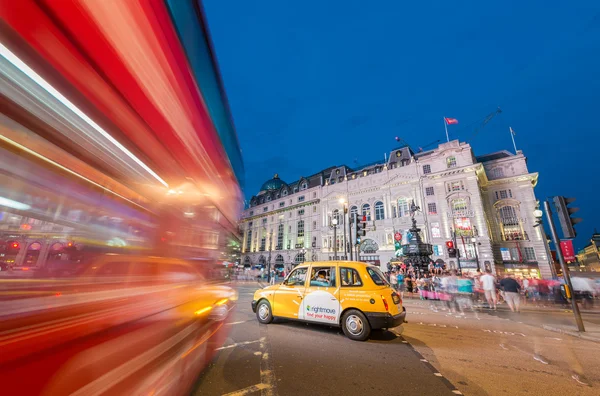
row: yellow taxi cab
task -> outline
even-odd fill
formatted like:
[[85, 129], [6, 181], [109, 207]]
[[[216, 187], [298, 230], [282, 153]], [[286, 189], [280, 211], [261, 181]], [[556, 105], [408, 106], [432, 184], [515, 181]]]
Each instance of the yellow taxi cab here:
[[391, 287], [378, 267], [361, 262], [345, 261], [308, 262], [297, 266], [280, 285], [274, 285], [255, 291], [252, 307], [260, 323], [268, 324], [276, 317], [340, 326], [347, 337], [354, 340], [364, 341], [369, 337], [371, 330], [393, 328], [405, 322], [406, 312], [400, 297]]

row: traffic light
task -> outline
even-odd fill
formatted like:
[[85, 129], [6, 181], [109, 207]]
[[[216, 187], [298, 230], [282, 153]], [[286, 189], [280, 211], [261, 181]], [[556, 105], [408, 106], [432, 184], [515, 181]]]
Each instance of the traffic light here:
[[563, 233], [563, 237], [566, 239], [571, 239], [576, 237], [576, 232], [573, 226], [583, 220], [580, 218], [571, 218], [571, 215], [579, 210], [579, 208], [569, 208], [568, 205], [576, 200], [575, 198], [567, 198], [560, 196], [555, 196], [553, 200], [557, 213], [559, 220]]
[[356, 244], [360, 244], [361, 242], [361, 237], [366, 235], [366, 225], [367, 223], [366, 216], [355, 214], [355, 228]]
[[447, 241], [446, 244], [448, 252], [449, 257], [452, 258], [456, 258], [457, 256], [457, 252], [454, 246], [454, 242], [452, 241]]
[[20, 246], [20, 243], [16, 241], [10, 241], [8, 245], [10, 249], [15, 250], [19, 250]]

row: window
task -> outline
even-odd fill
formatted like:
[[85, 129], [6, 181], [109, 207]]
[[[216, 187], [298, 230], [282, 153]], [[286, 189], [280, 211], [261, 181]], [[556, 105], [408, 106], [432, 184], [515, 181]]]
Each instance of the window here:
[[313, 213], [316, 213], [317, 211], [317, 207], [315, 206], [313, 206]]
[[454, 192], [464, 190], [464, 185], [462, 181], [456, 181], [447, 184], [448, 188], [448, 192]]
[[447, 168], [453, 168], [457, 166], [456, 157], [452, 156], [450, 157], [448, 157], [446, 161], [447, 161]]
[[253, 210], [252, 212], [251, 210], [249, 213], [249, 216], [253, 216], [254, 214]]
[[498, 216], [501, 227], [503, 240], [507, 241], [526, 240], [527, 236], [522, 230], [517, 208], [512, 206], [504, 206], [497, 209]]
[[435, 214], [437, 214], [437, 210], [436, 203], [428, 203], [428, 213], [432, 215]]
[[444, 254], [444, 250], [442, 245], [433, 245], [433, 255], [436, 256], [443, 256]]
[[288, 217], [291, 218], [293, 213], [291, 211], [288, 213]]
[[268, 196], [267, 196], [266, 200], [268, 201], [272, 201], [270, 200], [272, 199], [270, 195]]
[[409, 200], [406, 198], [402, 198], [398, 199], [398, 217], [406, 217], [410, 215], [410, 207]]
[[276, 250], [280, 250], [283, 248], [284, 230], [284, 226], [283, 224], [279, 224], [278, 227], [277, 239], [277, 243]]
[[[298, 268], [293, 270], [284, 282], [285, 285], [290, 286], [304, 286], [306, 281], [307, 268]], [[299, 262], [295, 261], [298, 263], [305, 261], [303, 260]], [[299, 254], [295, 257], [298, 258]]]
[[367, 271], [374, 283], [379, 286], [389, 285], [384, 276], [381, 272], [379, 268], [373, 267], [367, 267]]
[[499, 190], [500, 195], [500, 199], [504, 199], [508, 198], [507, 191], [505, 190], [501, 190], [500, 192]]
[[430, 174], [431, 172], [431, 166], [428, 164], [423, 166], [423, 173], [426, 174]]
[[492, 179], [497, 179], [505, 177], [504, 172], [505, 171], [501, 168], [494, 168], [490, 170], [490, 175]]
[[351, 207], [349, 212], [352, 217], [353, 215], [358, 213], [358, 209], [357, 206], [353, 206]]
[[265, 225], [267, 224], [267, 218], [263, 218], [262, 220], [262, 224]]
[[392, 204], [392, 217], [395, 218], [397, 217], [397, 209], [396, 205]]
[[467, 211], [468, 208], [467, 203], [465, 199], [460, 198], [458, 199], [454, 199], [452, 202], [452, 208], [453, 212], [462, 212]]
[[315, 221], [313, 221], [313, 230], [316, 230], [317, 228], [317, 222]]
[[310, 286], [325, 287], [336, 287], [335, 267], [313, 267], [311, 270], [310, 282]]
[[252, 230], [248, 230], [246, 242], [246, 252], [250, 251], [251, 247], [252, 239]]
[[298, 202], [304, 202], [305, 198], [305, 196], [302, 196], [298, 197]]
[[299, 238], [303, 238], [304, 236], [304, 222], [303, 220], [299, 220], [297, 224], [297, 237]]
[[534, 248], [532, 247], [524, 247], [524, 252], [525, 260], [528, 261], [536, 261], [536, 257]]
[[285, 206], [285, 202], [283, 201], [279, 203], [279, 206], [280, 208]]
[[370, 205], [369, 204], [365, 204], [362, 206], [362, 210], [361, 212], [363, 216], [366, 216], [366, 220], [369, 221], [371, 221]]
[[301, 190], [305, 190], [307, 188], [307, 184], [305, 183], [304, 182], [301, 186]]
[[341, 286], [344, 287], [358, 287], [362, 286], [362, 282], [358, 273], [355, 269], [351, 268], [340, 268]]
[[260, 246], [260, 251], [265, 251], [266, 249], [266, 238], [264, 235], [261, 239]]
[[316, 198], [317, 197], [317, 193], [315, 192], [313, 192], [313, 198]]
[[431, 228], [432, 238], [441, 238], [440, 222], [432, 222], [431, 224]]
[[[299, 253], [295, 256], [294, 263], [297, 265], [302, 263], [305, 262], [305, 253]], [[304, 280], [303, 283], [301, 284], [304, 284]]]
[[264, 207], [263, 210], [263, 212], [267, 212], [268, 211], [268, 207]]
[[375, 203], [375, 220], [382, 220], [385, 218], [384, 214], [384, 206], [382, 202], [380, 201], [379, 201]]
[[288, 191], [286, 190], [285, 189], [282, 193], [282, 196], [287, 196], [288, 195]]
[[434, 187], [426, 187], [425, 192], [426, 190], [426, 195], [429, 196], [433, 196], [434, 194]]
[[249, 229], [250, 228], [253, 226], [253, 222], [249, 222], [248, 225]]
[[275, 261], [275, 267], [279, 267], [279, 268], [283, 267], [284, 263], [284, 259], [282, 255], [280, 255], [280, 254], [276, 256]]
[[299, 209], [301, 210], [298, 210], [297, 214], [300, 215], [304, 215], [305, 211], [304, 209]]

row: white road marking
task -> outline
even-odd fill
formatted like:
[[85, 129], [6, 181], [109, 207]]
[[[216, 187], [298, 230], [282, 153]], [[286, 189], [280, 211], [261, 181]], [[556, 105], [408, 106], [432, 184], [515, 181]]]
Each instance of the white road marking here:
[[555, 340], [561, 341], [562, 340], [561, 338], [551, 337], [546, 337], [544, 338]]
[[248, 341], [244, 342], [236, 343], [218, 348], [214, 349], [217, 350], [222, 350], [227, 349], [234, 348], [238, 346], [247, 345], [261, 342], [261, 340], [256, 340], [252, 341]]
[[261, 390], [261, 396], [273, 396], [274, 394], [273, 389], [272, 389], [275, 383], [275, 376], [271, 362], [269, 359], [269, 355], [266, 344], [266, 337], [261, 337], [260, 350], [262, 352], [262, 356], [260, 366], [260, 374], [261, 384], [266, 386]]
[[438, 372], [434, 373], [435, 376], [442, 377], [442, 374]]
[[253, 355], [259, 356], [257, 355], [262, 355], [262, 352], [258, 351], [253, 353], [255, 354]]
[[269, 388], [269, 386], [261, 383], [262, 384], [257, 384], [240, 390], [225, 394], [222, 396], [241, 396], [246, 395]]
[[420, 361], [425, 362], [429, 362], [425, 359], [420, 359]]
[[504, 344], [499, 344], [502, 349], [507, 350], [509, 349], [505, 347]]
[[462, 395], [462, 393], [458, 390], [454, 390], [451, 392], [458, 395]]
[[226, 325], [232, 325], [244, 323], [248, 322], [250, 320], [247, 320], [243, 321], [239, 321], [226, 323]]

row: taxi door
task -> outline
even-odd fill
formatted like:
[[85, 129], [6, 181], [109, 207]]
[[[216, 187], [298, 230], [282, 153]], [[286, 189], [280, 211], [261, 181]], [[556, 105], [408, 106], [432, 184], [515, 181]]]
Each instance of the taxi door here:
[[336, 325], [339, 323], [341, 309], [340, 304], [340, 287], [337, 271], [337, 267], [324, 264], [313, 264], [310, 269], [307, 284], [304, 295], [303, 304], [303, 312], [305, 320], [331, 324]]
[[278, 288], [274, 293], [273, 302], [273, 316], [297, 319], [304, 319], [302, 307], [302, 301], [304, 297], [306, 280], [307, 279], [308, 267], [301, 267], [293, 270], [283, 283]]

